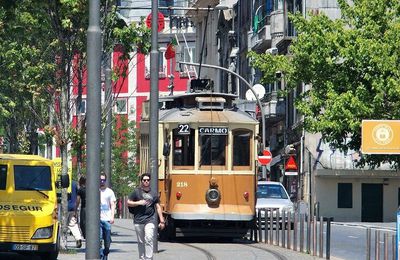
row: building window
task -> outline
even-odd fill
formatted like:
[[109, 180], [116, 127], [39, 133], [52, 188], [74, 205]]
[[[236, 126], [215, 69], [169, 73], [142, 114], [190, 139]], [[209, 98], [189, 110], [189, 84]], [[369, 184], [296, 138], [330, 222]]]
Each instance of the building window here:
[[115, 113], [120, 114], [127, 114], [127, 99], [117, 99], [115, 103]]
[[398, 190], [398, 206], [400, 206], [400, 187]]
[[[167, 71], [166, 70], [166, 65], [167, 63], [165, 58], [164, 55], [166, 48], [160, 48], [159, 53], [159, 78], [166, 78]], [[146, 55], [145, 58], [145, 77], [146, 79], [150, 79], [150, 74], [151, 70], [150, 63], [150, 55]]]
[[338, 183], [338, 208], [350, 208], [354, 207], [352, 205], [353, 200], [352, 199], [352, 183]]

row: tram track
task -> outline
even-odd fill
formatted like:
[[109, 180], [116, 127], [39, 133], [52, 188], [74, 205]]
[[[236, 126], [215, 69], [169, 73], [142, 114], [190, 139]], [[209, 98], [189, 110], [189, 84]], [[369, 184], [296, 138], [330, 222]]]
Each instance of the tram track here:
[[277, 260], [287, 260], [289, 259], [285, 256], [273, 250], [258, 246], [257, 246], [253, 244], [241, 244], [248, 247], [254, 248], [267, 252], [275, 257], [276, 257]]
[[185, 243], [181, 243], [181, 244], [195, 249], [202, 252], [205, 256], [206, 254], [207, 260], [216, 260], [217, 258], [210, 252], [203, 248], [196, 246], [192, 244]]
[[[262, 246], [257, 246], [259, 245], [249, 242], [251, 241], [236, 240], [233, 244], [241, 245], [247, 247], [248, 247], [266, 252], [272, 256], [277, 260], [287, 260], [289, 259], [285, 256], [276, 251]], [[175, 243], [188, 247], [192, 248], [195, 250], [199, 251], [204, 255], [205, 255], [207, 260], [216, 260], [218, 259], [211, 251], [193, 244], [194, 243], [186, 243], [182, 241], [181, 242], [175, 241]], [[133, 227], [131, 228], [119, 225], [113, 224], [117, 227], [121, 229], [132, 231], [134, 231]]]

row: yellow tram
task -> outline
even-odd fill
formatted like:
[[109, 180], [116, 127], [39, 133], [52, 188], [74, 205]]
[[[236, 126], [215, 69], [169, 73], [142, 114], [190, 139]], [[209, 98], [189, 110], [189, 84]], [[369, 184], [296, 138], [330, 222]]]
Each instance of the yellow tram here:
[[[258, 121], [246, 112], [239, 109], [236, 105], [237, 96], [232, 94], [207, 92], [192, 92], [179, 95], [160, 97], [160, 103], [158, 131], [159, 135], [159, 187], [161, 203], [166, 217], [167, 227], [161, 235], [165, 238], [173, 238], [177, 236], [201, 236], [242, 237], [247, 233], [254, 220], [255, 212], [256, 168]], [[149, 118], [147, 113], [143, 113], [140, 128], [140, 161], [142, 173], [148, 171], [149, 149]], [[143, 111], [148, 111], [145, 106]]]

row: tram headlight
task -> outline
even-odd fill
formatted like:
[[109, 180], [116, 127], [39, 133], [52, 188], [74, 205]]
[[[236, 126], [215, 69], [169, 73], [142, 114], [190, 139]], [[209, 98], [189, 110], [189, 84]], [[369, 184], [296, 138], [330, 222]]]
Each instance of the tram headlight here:
[[212, 204], [215, 203], [216, 203], [220, 200], [221, 196], [220, 191], [218, 189], [212, 188], [210, 189], [208, 189], [206, 193], [206, 198], [207, 202]]
[[176, 197], [178, 201], [182, 196], [182, 193], [178, 191], [176, 194]]

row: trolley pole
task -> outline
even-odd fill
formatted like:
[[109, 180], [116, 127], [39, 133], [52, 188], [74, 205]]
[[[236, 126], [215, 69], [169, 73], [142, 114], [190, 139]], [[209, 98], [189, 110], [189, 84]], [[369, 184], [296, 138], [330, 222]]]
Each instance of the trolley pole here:
[[[149, 125], [150, 149], [150, 165], [149, 165], [151, 177], [151, 190], [158, 193], [158, 120], [159, 116], [158, 111], [158, 99], [159, 101], [158, 93], [159, 67], [158, 36], [158, 0], [152, 0], [152, 4], [151, 33], [151, 41], [150, 64], [151, 69], [150, 78], [150, 121]], [[153, 243], [153, 250], [156, 254], [158, 251], [158, 240], [157, 236], [158, 228], [158, 218], [155, 218], [155, 233]]]
[[88, 57], [87, 61], [88, 73], [87, 89], [88, 95], [87, 118], [87, 193], [86, 197], [87, 201], [87, 219], [86, 232], [87, 236], [86, 241], [86, 259], [100, 259], [100, 254], [99, 250], [100, 246], [99, 234], [100, 236], [100, 194], [99, 190], [100, 162], [101, 119], [101, 83], [100, 79], [101, 65], [101, 40], [100, 17], [100, 0], [89, 0], [89, 23], [87, 35], [87, 49]]

